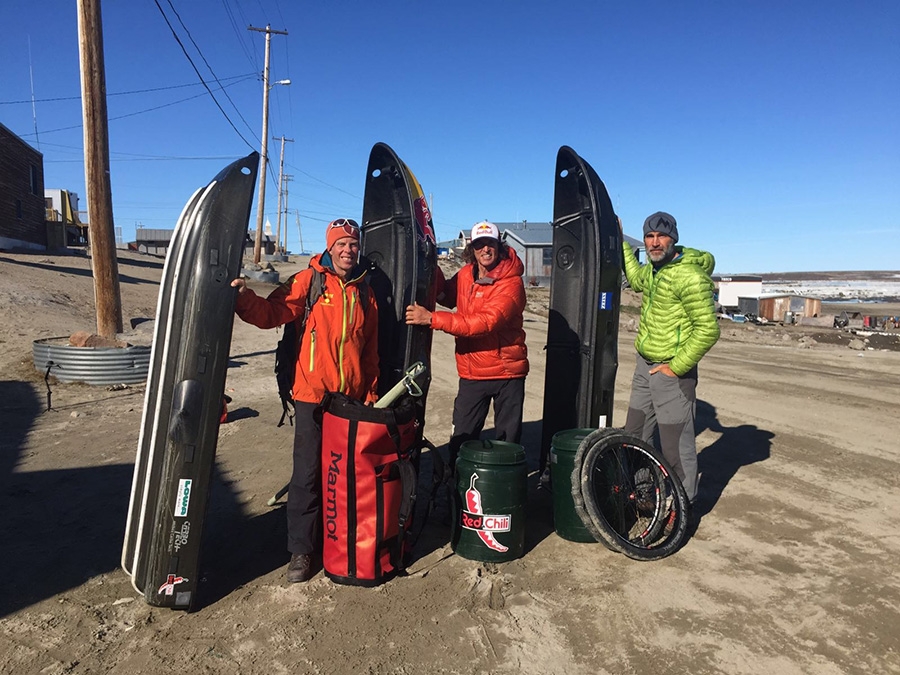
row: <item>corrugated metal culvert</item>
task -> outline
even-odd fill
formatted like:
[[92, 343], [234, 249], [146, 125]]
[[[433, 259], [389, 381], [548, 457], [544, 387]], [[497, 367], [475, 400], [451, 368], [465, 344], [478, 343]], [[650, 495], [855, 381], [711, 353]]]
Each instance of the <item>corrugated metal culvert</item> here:
[[82, 382], [93, 385], [137, 384], [146, 382], [149, 368], [151, 347], [147, 346], [109, 347], [74, 347], [68, 343], [69, 337], [42, 338], [33, 342], [33, 356], [35, 368], [42, 373], [46, 373], [48, 366], [52, 362], [51, 375], [61, 382]]

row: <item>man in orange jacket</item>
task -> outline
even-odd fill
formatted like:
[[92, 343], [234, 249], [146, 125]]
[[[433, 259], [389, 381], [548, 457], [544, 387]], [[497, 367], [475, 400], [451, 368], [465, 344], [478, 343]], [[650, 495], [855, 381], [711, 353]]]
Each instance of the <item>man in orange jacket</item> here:
[[301, 340], [292, 392], [295, 409], [295, 434], [293, 450], [293, 471], [289, 487], [287, 508], [288, 548], [292, 555], [287, 572], [287, 580], [292, 583], [309, 580], [313, 573], [313, 554], [317, 552], [321, 529], [321, 501], [320, 464], [321, 433], [313, 419], [313, 412], [326, 392], [340, 392], [371, 404], [377, 399], [378, 353], [378, 314], [373, 293], [360, 293], [359, 287], [366, 272], [359, 267], [360, 231], [356, 221], [341, 218], [328, 224], [326, 232], [326, 251], [313, 257], [308, 268], [292, 276], [264, 299], [247, 288], [243, 279], [234, 280], [231, 285], [239, 289], [236, 311], [240, 318], [260, 328], [272, 328], [303, 318], [306, 308], [306, 299], [316, 272], [324, 275], [325, 283], [324, 292], [311, 308]]
[[522, 277], [525, 268], [514, 250], [500, 240], [498, 227], [493, 223], [482, 221], [473, 226], [470, 243], [463, 252], [463, 260], [468, 263], [438, 289], [438, 303], [449, 308], [457, 307], [457, 312], [438, 311], [432, 312], [416, 304], [406, 309], [406, 324], [426, 325], [456, 336], [456, 360], [460, 384], [453, 412], [453, 430], [449, 445], [450, 463], [454, 466], [460, 446], [466, 441], [479, 438], [492, 400], [494, 408], [495, 439], [518, 443], [521, 437], [524, 399], [524, 382], [529, 369], [523, 324], [525, 293]]

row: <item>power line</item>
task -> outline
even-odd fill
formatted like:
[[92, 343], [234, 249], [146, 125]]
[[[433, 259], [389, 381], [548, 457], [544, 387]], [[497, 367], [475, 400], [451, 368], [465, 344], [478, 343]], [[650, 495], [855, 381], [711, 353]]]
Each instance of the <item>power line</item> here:
[[[168, 107], [199, 98], [203, 97], [207, 94], [196, 95], [150, 108], [109, 118], [110, 121], [126, 118]], [[65, 127], [43, 131], [44, 134], [73, 129], [81, 128], [83, 124], [78, 124]], [[23, 139], [33, 134], [20, 134]], [[229, 86], [238, 82], [232, 82]]]
[[[212, 68], [199, 46], [193, 38], [189, 30], [181, 18], [179, 13], [174, 7], [171, 0], [166, 1], [175, 14], [180, 24], [215, 80], [221, 87], [221, 83]], [[252, 129], [249, 124], [243, 116], [238, 108], [227, 92], [223, 92], [228, 100], [248, 129], [253, 133]]]
[[320, 179], [297, 167], [289, 164], [285, 164], [298, 172], [319, 183], [359, 200], [363, 198]]
[[[212, 156], [204, 157], [200, 156], [194, 157], [182, 156], [177, 156], [165, 157], [155, 157], [109, 158], [113, 162], [124, 162], [129, 161], [133, 162], [142, 161], [209, 161], [234, 160], [239, 158], [232, 156], [228, 157], [224, 156]], [[70, 159], [44, 160], [44, 164], [55, 163], [79, 163], [84, 161], [82, 157], [77, 159]]]
[[244, 137], [236, 127], [228, 115], [222, 107], [203, 78], [171, 24], [168, 18], [160, 5], [158, 0], [153, 0], [159, 10], [177, 43], [178, 43], [189, 62], [203, 85], [209, 93], [214, 102], [235, 132], [245, 143], [252, 150], [256, 149]]
[[243, 34], [239, 31], [237, 22], [235, 20], [234, 15], [228, 3], [228, 0], [222, 0], [223, 6], [242, 50], [250, 65], [254, 67], [256, 73], [259, 71], [258, 64], [254, 60], [242, 37]]
[[[201, 83], [194, 82], [185, 84], [130, 91], [107, 93], [107, 97], [149, 93], [174, 89], [199, 86]], [[230, 82], [234, 80], [242, 81], [257, 77], [256, 72], [247, 74], [229, 77], [218, 80], [220, 84], [223, 82]], [[38, 99], [33, 100], [36, 102], [56, 102], [70, 100], [81, 100], [81, 95], [73, 96]], [[23, 104], [32, 102], [28, 100], [0, 101], [0, 105]]]

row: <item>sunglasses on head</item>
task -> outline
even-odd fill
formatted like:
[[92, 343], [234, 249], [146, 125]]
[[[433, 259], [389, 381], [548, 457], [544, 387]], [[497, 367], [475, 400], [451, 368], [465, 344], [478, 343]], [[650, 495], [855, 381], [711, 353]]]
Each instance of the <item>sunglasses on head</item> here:
[[331, 222], [329, 226], [332, 229], [342, 229], [349, 236], [358, 236], [359, 232], [359, 225], [353, 219], [340, 218]]

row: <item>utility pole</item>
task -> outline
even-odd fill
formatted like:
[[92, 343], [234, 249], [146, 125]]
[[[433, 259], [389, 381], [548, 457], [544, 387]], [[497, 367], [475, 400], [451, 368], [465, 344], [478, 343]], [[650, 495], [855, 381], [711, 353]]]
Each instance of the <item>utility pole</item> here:
[[[259, 180], [257, 223], [253, 263], [258, 264], [261, 258], [262, 230], [263, 226], [265, 200], [265, 190], [268, 154], [267, 153], [269, 93], [270, 88], [269, 83], [270, 48], [271, 34], [288, 35], [287, 31], [272, 30], [268, 24], [265, 29], [257, 28], [250, 26], [248, 30], [265, 33], [265, 54], [263, 78], [263, 111], [261, 157]], [[277, 83], [290, 84], [290, 80], [282, 80]]]
[[[281, 143], [280, 161], [279, 172], [278, 205], [278, 218], [276, 240], [276, 254], [278, 254], [281, 240], [282, 203], [283, 177], [284, 155], [284, 147], [285, 142], [293, 142], [293, 139], [287, 139], [283, 136], [280, 137]], [[286, 239], [287, 219], [285, 214], [285, 241]], [[273, 140], [280, 140], [276, 137], [273, 137]]]
[[301, 256], [304, 252], [304, 249], [302, 241], [302, 232], [299, 214], [299, 210], [295, 211], [296, 218], [296, 222], [298, 230], [299, 244], [300, 252]]
[[85, 177], [88, 208], [91, 260], [94, 283], [95, 304], [98, 334], [112, 340], [123, 328], [122, 311], [115, 241], [110, 181], [108, 125], [100, 0], [78, 0], [77, 9], [85, 158]]
[[[284, 202], [284, 218], [285, 226], [283, 231], [284, 239], [283, 250], [286, 251], [287, 245], [287, 224], [288, 202], [288, 190], [287, 183], [293, 180], [293, 176], [286, 174], [283, 176]], [[279, 223], [280, 221], [281, 214], [279, 214]]]

